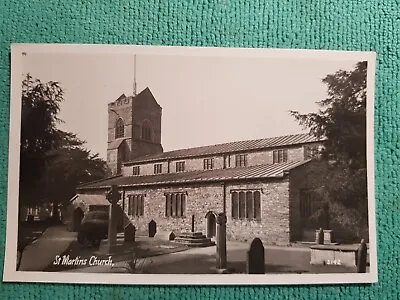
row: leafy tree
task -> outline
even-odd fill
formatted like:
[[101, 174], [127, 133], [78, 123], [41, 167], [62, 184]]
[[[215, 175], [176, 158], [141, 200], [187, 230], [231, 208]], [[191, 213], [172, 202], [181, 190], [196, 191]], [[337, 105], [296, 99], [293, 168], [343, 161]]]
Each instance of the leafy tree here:
[[61, 138], [60, 146], [55, 149], [51, 150], [47, 153], [49, 163], [40, 185], [45, 187], [43, 195], [43, 200], [47, 202], [53, 203], [53, 212], [57, 211], [59, 204], [65, 204], [75, 195], [77, 186], [84, 183], [104, 178], [107, 174], [107, 167], [106, 163], [103, 159], [99, 158], [98, 154], [93, 154], [88, 150], [84, 148], [84, 142], [77, 138], [75, 134], [67, 132], [60, 131], [59, 134]]
[[[82, 183], [99, 179], [107, 175], [106, 163], [97, 154], [93, 154], [83, 146], [85, 142], [78, 139], [75, 134], [58, 130], [57, 125], [62, 121], [57, 117], [60, 110], [60, 104], [63, 100], [63, 90], [58, 82], [51, 81], [44, 83], [37, 79], [33, 79], [28, 73], [22, 82], [22, 103], [20, 153], [20, 191], [19, 206], [46, 203], [52, 203], [54, 220], [57, 221], [57, 211], [60, 203], [65, 203], [74, 195], [76, 186]], [[18, 229], [18, 245], [17, 270], [20, 265], [24, 249], [32, 241], [31, 231], [33, 225], [25, 226], [21, 223]]]
[[60, 140], [59, 132], [56, 127], [60, 121], [57, 116], [59, 112], [64, 93], [58, 82], [51, 81], [43, 84], [39, 79], [34, 80], [28, 73], [22, 82], [22, 102], [20, 152], [20, 201], [25, 202], [32, 202], [33, 194], [36, 189], [36, 185], [45, 171], [47, 163], [47, 159], [46, 152], [56, 147]]
[[22, 106], [20, 162], [20, 204], [35, 204], [46, 202], [63, 203], [65, 199], [73, 196], [76, 185], [86, 182], [103, 178], [106, 174], [106, 163], [96, 155], [84, 148], [85, 142], [77, 138], [75, 134], [60, 130], [56, 127], [63, 121], [58, 118], [60, 104], [63, 100], [64, 93], [59, 83], [54, 81], [43, 83], [38, 79], [33, 79], [28, 73], [22, 82]]
[[318, 103], [321, 108], [318, 112], [314, 113], [302, 114], [296, 111], [290, 111], [290, 114], [303, 126], [310, 129], [310, 133], [319, 138], [327, 138], [324, 155], [356, 169], [366, 167], [366, 108], [367, 78], [367, 62], [358, 62], [353, 71], [340, 70], [334, 74], [327, 75], [322, 81], [328, 88], [328, 97]]
[[[302, 114], [296, 111], [290, 111], [291, 115], [304, 127], [309, 129], [311, 134], [319, 138], [325, 138], [325, 146], [321, 156], [325, 164], [325, 170], [318, 174], [325, 185], [317, 190], [319, 198], [323, 200], [325, 208], [329, 206], [329, 214], [330, 224], [341, 224], [359, 232], [368, 225], [367, 179], [366, 164], [366, 113], [367, 73], [367, 62], [358, 62], [352, 71], [340, 70], [323, 78], [322, 82], [326, 84], [328, 89], [327, 98], [316, 103], [321, 107], [317, 112]], [[325, 211], [321, 209], [315, 213], [314, 218], [319, 219], [323, 225]]]

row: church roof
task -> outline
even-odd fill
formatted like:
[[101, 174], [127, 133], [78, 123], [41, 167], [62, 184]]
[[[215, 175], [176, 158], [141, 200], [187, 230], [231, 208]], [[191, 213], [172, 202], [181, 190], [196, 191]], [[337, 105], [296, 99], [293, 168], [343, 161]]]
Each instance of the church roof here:
[[294, 135], [290, 135], [267, 138], [261, 139], [241, 141], [220, 144], [176, 150], [153, 155], [142, 156], [130, 161], [123, 163], [126, 165], [138, 163], [157, 161], [168, 159], [177, 159], [219, 154], [237, 152], [257, 150], [271, 148], [316, 142], [321, 141], [309, 134], [296, 134]]
[[292, 169], [309, 162], [309, 160], [305, 161], [289, 162], [254, 166], [237, 168], [233, 168], [195, 171], [176, 173], [167, 173], [154, 175], [136, 176], [119, 176], [79, 186], [77, 190], [95, 189], [108, 188], [112, 185], [136, 187], [145, 186], [152, 186], [174, 184], [196, 183], [211, 182], [219, 182], [239, 180], [264, 179], [273, 178], [282, 178]]
[[159, 107], [161, 108], [161, 107], [156, 100], [149, 87], [147, 87], [144, 89], [139, 93], [135, 96], [126, 96], [124, 93], [119, 96], [116, 100], [108, 104], [112, 106], [116, 104], [116, 102], [126, 100], [132, 100], [133, 103], [138, 103], [142, 101], [144, 102], [153, 103]]
[[119, 147], [125, 139], [123, 137], [122, 139], [118, 139], [110, 142], [107, 147], [107, 150], [118, 149]]
[[106, 199], [106, 195], [104, 194], [105, 195], [81, 194], [77, 194], [69, 201], [74, 202], [83, 202], [85, 205], [90, 206], [106, 206], [110, 205], [110, 202]]

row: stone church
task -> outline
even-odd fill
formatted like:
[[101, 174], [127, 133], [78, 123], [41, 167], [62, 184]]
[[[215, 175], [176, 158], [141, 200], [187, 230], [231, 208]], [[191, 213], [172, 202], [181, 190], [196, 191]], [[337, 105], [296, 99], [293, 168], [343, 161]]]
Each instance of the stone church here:
[[123, 196], [119, 203], [121, 207], [121, 222], [130, 222], [137, 228], [137, 232], [147, 233], [149, 221], [156, 221], [157, 232], [170, 231], [177, 233], [190, 231], [194, 217], [195, 230], [203, 232], [207, 237], [214, 238], [216, 228], [215, 219], [217, 214], [225, 213], [227, 217], [227, 236], [228, 240], [249, 241], [258, 236], [266, 244], [284, 245], [300, 240], [314, 239], [315, 229], [307, 225], [307, 220], [316, 209], [312, 191], [318, 183], [318, 162], [312, 158], [323, 143], [306, 134], [301, 134], [233, 142], [164, 152], [161, 144], [162, 124], [162, 110], [148, 87], [135, 96], [122, 96], [108, 104], [108, 132], [107, 161], [113, 177], [79, 186], [74, 201], [75, 208], [85, 211], [90, 210], [90, 204], [82, 204], [86, 199], [92, 201], [93, 206], [106, 206], [105, 193], [113, 185], [117, 185]]

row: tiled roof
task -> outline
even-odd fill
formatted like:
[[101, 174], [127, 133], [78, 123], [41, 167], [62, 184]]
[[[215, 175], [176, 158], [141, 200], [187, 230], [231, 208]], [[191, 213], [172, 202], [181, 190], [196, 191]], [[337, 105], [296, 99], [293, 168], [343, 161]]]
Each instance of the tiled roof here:
[[124, 163], [129, 164], [148, 162], [169, 159], [176, 159], [218, 154], [235, 152], [256, 150], [301, 144], [316, 142], [320, 141], [313, 136], [308, 134], [297, 134], [295, 135], [291, 135], [267, 138], [263, 139], [241, 141], [205, 146], [171, 151], [153, 155], [146, 155]]
[[254, 179], [271, 178], [283, 178], [286, 172], [309, 161], [303, 161], [301, 162], [289, 162], [277, 164], [260, 165], [248, 167], [221, 169], [217, 169], [205, 171], [194, 171], [178, 173], [170, 173], [154, 175], [138, 176], [119, 176], [95, 182], [80, 186], [78, 190], [98, 188], [107, 188], [112, 185], [125, 186], [144, 186], [170, 184], [175, 184], [209, 182], [216, 182], [221, 181]]
[[106, 199], [106, 195], [98, 195], [80, 194], [76, 194], [71, 200], [71, 202], [77, 200], [82, 202], [89, 206], [94, 205], [110, 205], [110, 202]]
[[125, 139], [119, 139], [115, 140], [109, 143], [107, 149], [107, 150], [118, 149], [118, 148]]

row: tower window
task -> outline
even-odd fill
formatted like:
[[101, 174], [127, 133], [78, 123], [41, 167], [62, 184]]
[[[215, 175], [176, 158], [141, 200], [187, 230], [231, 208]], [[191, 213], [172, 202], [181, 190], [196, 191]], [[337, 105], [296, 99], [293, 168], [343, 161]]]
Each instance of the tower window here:
[[142, 139], [150, 141], [152, 140], [152, 133], [151, 126], [150, 122], [146, 120], [142, 125]]
[[119, 138], [124, 137], [124, 123], [122, 119], [121, 118], [117, 120], [115, 128], [115, 138]]

